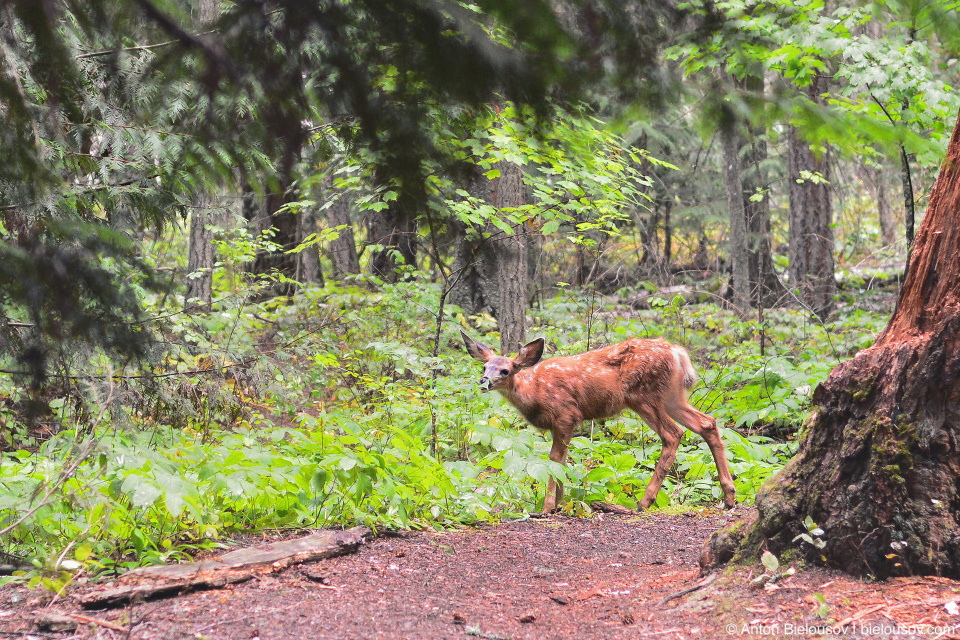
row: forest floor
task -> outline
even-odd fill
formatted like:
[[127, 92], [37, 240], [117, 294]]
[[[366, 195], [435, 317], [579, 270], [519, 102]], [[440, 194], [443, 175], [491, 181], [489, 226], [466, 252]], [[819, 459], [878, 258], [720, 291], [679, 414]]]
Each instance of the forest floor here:
[[677, 639], [751, 637], [960, 638], [960, 582], [939, 578], [905, 578], [879, 583], [821, 569], [806, 569], [765, 588], [750, 589], [750, 581], [763, 570], [760, 564], [727, 568], [705, 587], [660, 604], [662, 600], [702, 582], [697, 561], [702, 544], [719, 526], [751, 512], [748, 506], [729, 512], [705, 511], [673, 515], [653, 511], [638, 516], [598, 515], [585, 519], [561, 516], [512, 522], [490, 527], [371, 539], [353, 554], [301, 565], [219, 589], [191, 592], [168, 598], [95, 611], [81, 610], [74, 597], [104, 585], [79, 584], [60, 597], [9, 585], [0, 589], [0, 637], [45, 638], [195, 638], [453, 639], [654, 638]]

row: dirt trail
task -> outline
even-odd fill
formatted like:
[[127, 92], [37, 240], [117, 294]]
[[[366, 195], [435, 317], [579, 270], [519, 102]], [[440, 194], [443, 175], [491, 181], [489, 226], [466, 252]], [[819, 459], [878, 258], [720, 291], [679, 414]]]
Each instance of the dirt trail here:
[[[752, 590], [747, 586], [752, 573], [763, 569], [745, 567], [726, 572], [708, 586], [659, 606], [659, 601], [700, 581], [697, 559], [701, 544], [718, 527], [744, 512], [737, 514], [712, 512], [680, 515], [600, 516], [582, 520], [563, 516], [509, 523], [484, 529], [376, 539], [361, 547], [356, 554], [293, 567], [280, 573], [223, 588], [102, 611], [81, 611], [69, 595], [54, 602], [42, 592], [8, 587], [0, 590], [0, 636], [50, 638], [259, 638], [400, 639], [697, 638], [838, 636], [823, 631], [816, 594], [824, 594], [829, 619], [847, 625], [842, 637], [960, 638], [960, 616], [954, 615], [960, 583], [941, 579], [908, 579], [880, 585], [817, 569], [802, 572], [766, 589]], [[41, 631], [37, 624], [54, 613], [73, 617], [74, 630]], [[916, 633], [881, 632], [920, 623]]]

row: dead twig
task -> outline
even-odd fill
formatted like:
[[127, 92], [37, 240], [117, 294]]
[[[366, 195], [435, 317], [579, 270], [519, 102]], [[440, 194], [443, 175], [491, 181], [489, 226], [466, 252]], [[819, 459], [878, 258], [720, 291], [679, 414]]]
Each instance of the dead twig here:
[[717, 579], [719, 573], [713, 573], [697, 584], [691, 587], [665, 597], [658, 603], [658, 606], [662, 606], [670, 601], [684, 596], [699, 590], [707, 586]]
[[129, 632], [128, 628], [104, 619], [82, 614], [70, 613], [67, 616], [81, 622], [92, 624], [125, 633]]
[[848, 625], [852, 622], [860, 620], [870, 614], [885, 608], [887, 604], [878, 604], [860, 611], [838, 622], [835, 626], [839, 628], [842, 628]]

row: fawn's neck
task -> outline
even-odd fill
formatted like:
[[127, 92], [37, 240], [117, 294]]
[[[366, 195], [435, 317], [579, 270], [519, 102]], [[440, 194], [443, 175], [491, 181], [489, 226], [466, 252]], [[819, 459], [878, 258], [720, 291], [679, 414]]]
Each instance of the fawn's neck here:
[[522, 414], [527, 421], [537, 428], [550, 429], [550, 425], [543, 423], [543, 409], [535, 387], [535, 379], [531, 374], [533, 369], [522, 371], [514, 375], [507, 386], [498, 390], [504, 398]]

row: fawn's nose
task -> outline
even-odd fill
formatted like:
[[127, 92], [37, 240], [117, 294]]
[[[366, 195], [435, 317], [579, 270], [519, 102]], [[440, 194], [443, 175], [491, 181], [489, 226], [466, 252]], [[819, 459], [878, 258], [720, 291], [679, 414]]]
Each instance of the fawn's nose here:
[[481, 390], [489, 389], [490, 383], [490, 379], [486, 376], [484, 376], [480, 379], [479, 384]]

